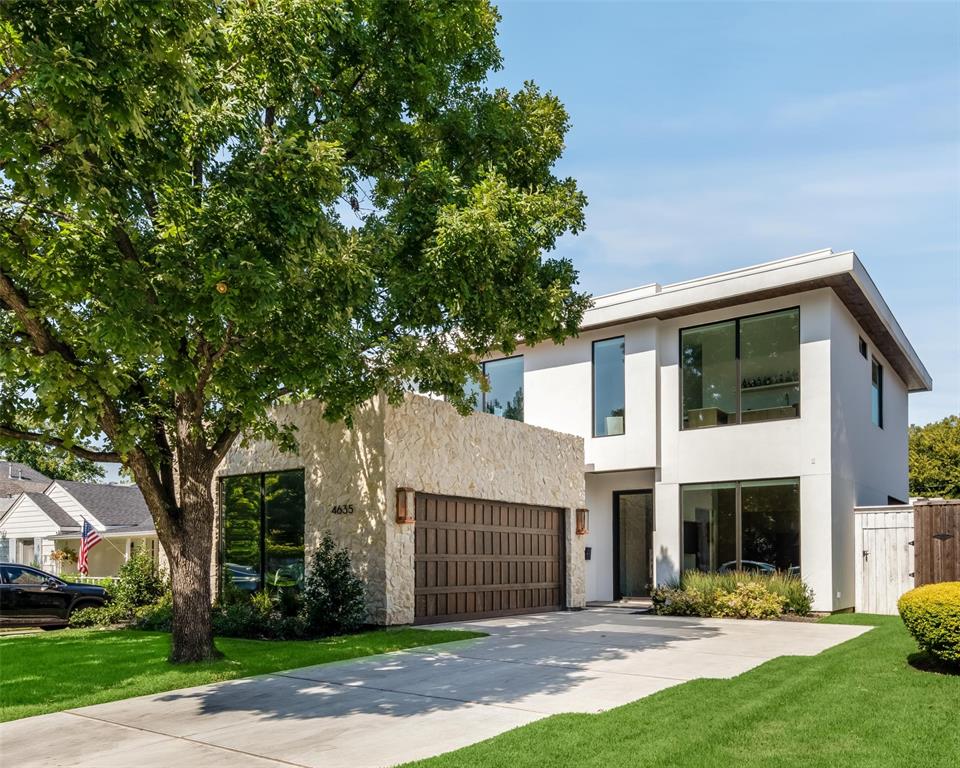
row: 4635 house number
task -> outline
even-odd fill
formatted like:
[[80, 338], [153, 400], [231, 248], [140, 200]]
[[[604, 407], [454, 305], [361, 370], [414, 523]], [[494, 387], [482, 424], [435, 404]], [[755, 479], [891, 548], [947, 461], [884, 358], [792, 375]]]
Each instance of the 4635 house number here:
[[340, 515], [353, 514], [355, 510], [353, 504], [342, 504], [338, 505], [332, 505], [329, 510], [331, 514]]

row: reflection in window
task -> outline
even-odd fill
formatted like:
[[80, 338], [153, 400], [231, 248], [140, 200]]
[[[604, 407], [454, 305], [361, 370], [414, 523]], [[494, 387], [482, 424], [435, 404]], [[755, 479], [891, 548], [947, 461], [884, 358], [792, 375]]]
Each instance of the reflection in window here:
[[799, 399], [800, 391], [799, 310], [792, 309], [740, 320], [740, 366], [742, 423], [799, 416]]
[[879, 427], [883, 428], [883, 369], [879, 362], [873, 357], [872, 362], [871, 407], [871, 415], [872, 423]]
[[516, 356], [483, 363], [481, 367], [489, 389], [484, 393], [479, 383], [474, 380], [468, 380], [464, 390], [468, 397], [475, 396], [476, 410], [504, 417], [512, 420], [523, 421], [523, 356]]
[[720, 484], [688, 485], [682, 487], [683, 543], [683, 570], [716, 571], [731, 564], [736, 564], [736, 483], [722, 483]]
[[736, 421], [737, 401], [736, 320], [707, 326], [684, 330], [681, 335], [682, 390], [683, 396], [683, 427], [692, 428], [732, 423]]
[[[769, 573], [777, 571], [800, 574], [800, 489], [799, 478], [681, 486], [683, 570], [717, 571], [724, 572], [739, 570]], [[739, 548], [737, 542], [737, 529], [741, 532]]]
[[799, 572], [800, 558], [800, 500], [798, 479], [742, 482], [741, 487], [741, 559], [743, 568], [762, 571], [776, 570], [787, 572]]
[[303, 470], [294, 471], [225, 477], [220, 480], [222, 512], [224, 578], [231, 578], [235, 586], [242, 590], [251, 592], [266, 586], [281, 587], [302, 584], [304, 572], [304, 525], [305, 503]]
[[624, 356], [625, 351], [624, 338], [618, 337], [593, 343], [594, 437], [624, 435], [625, 403]]
[[785, 310], [681, 330], [680, 338], [682, 425], [684, 429], [798, 417], [800, 413], [800, 309]]

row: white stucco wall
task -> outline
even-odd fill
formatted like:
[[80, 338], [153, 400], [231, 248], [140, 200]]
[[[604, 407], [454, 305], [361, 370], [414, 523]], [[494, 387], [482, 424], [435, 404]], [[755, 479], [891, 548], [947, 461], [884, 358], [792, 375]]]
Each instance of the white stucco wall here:
[[[586, 583], [586, 596], [588, 601], [608, 601], [614, 598], [613, 573], [613, 493], [618, 491], [654, 489], [655, 471], [651, 469], [644, 470], [602, 473], [590, 473], [586, 475], [586, 502], [590, 512], [590, 529], [582, 544], [591, 548], [591, 560], [585, 561]], [[655, 535], [658, 521], [654, 520]]]
[[[296, 425], [299, 447], [295, 454], [285, 454], [267, 440], [234, 447], [218, 470], [218, 476], [303, 468], [305, 477], [305, 541], [308, 559], [325, 531], [350, 550], [354, 567], [365, 582], [369, 622], [401, 624], [414, 621], [414, 526], [395, 523], [396, 487], [411, 487], [421, 492], [560, 507], [571, 511], [584, 503], [582, 443], [578, 438], [485, 414], [462, 417], [446, 402], [410, 394], [398, 406], [389, 406], [384, 398], [375, 398], [356, 411], [353, 430], [323, 420], [321, 403], [310, 401], [276, 410], [277, 421]], [[573, 535], [574, 514], [567, 514], [567, 601], [570, 606], [584, 605], [582, 538]], [[334, 505], [353, 504], [354, 514], [336, 515], [330, 511]]]
[[[834, 609], [832, 570], [834, 566], [831, 491], [831, 447], [830, 348], [832, 290], [824, 289], [664, 321], [659, 328], [661, 402], [660, 407], [661, 464], [655, 496], [657, 527], [654, 538], [657, 583], [678, 578], [680, 565], [680, 488], [682, 484], [799, 477], [801, 484], [801, 567], [805, 579], [815, 591], [815, 610]], [[681, 328], [782, 309], [800, 306], [800, 365], [801, 371], [800, 418], [682, 431], [680, 425], [679, 332]]]
[[[646, 320], [584, 333], [562, 345], [547, 342], [532, 348], [522, 348], [517, 351], [524, 356], [524, 420], [528, 423], [580, 436], [584, 439], [585, 461], [596, 472], [656, 466], [657, 459], [657, 320]], [[620, 436], [593, 437], [593, 375], [592, 358], [593, 342], [618, 336], [624, 336], [625, 432]]]
[[[888, 504], [888, 496], [904, 502], [908, 500], [908, 395], [906, 386], [840, 300], [831, 296], [831, 435], [833, 578], [834, 610], [854, 606], [856, 553], [853, 508], [857, 506], [879, 506]], [[873, 424], [871, 414], [872, 373], [871, 360], [875, 357], [883, 367], [883, 428]], [[866, 360], [859, 352], [859, 337], [867, 341], [868, 350]]]

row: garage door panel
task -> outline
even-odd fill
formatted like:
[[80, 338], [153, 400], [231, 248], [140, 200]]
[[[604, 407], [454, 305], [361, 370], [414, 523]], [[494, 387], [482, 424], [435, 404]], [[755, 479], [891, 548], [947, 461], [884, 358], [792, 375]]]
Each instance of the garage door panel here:
[[415, 615], [417, 623], [455, 620], [562, 608], [564, 599], [563, 584], [563, 511], [552, 508], [419, 494], [416, 498]]

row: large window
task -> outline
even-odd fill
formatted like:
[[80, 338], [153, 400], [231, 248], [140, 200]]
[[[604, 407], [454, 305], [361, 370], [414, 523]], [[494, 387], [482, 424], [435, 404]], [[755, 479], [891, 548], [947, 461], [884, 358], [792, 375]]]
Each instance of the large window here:
[[686, 485], [681, 488], [683, 570], [717, 571], [724, 572], [736, 570], [800, 573], [800, 511], [799, 478], [693, 485]]
[[872, 423], [879, 427], [883, 428], [883, 368], [876, 358], [872, 358], [871, 409], [871, 413]]
[[593, 409], [594, 421], [593, 436], [598, 437], [625, 434], [625, 394], [624, 361], [625, 348], [624, 336], [593, 342]]
[[482, 364], [483, 373], [489, 388], [485, 393], [476, 381], [469, 381], [466, 390], [468, 394], [476, 394], [477, 410], [517, 421], [523, 421], [523, 379], [524, 369], [522, 356], [515, 356], [486, 362]]
[[302, 583], [304, 572], [304, 529], [305, 521], [304, 474], [302, 470], [227, 477], [220, 479], [223, 561], [223, 575], [244, 591], [252, 591], [266, 587], [296, 587]]
[[795, 308], [681, 330], [680, 336], [681, 392], [682, 427], [686, 429], [798, 417], [800, 405], [800, 378], [799, 309]]

